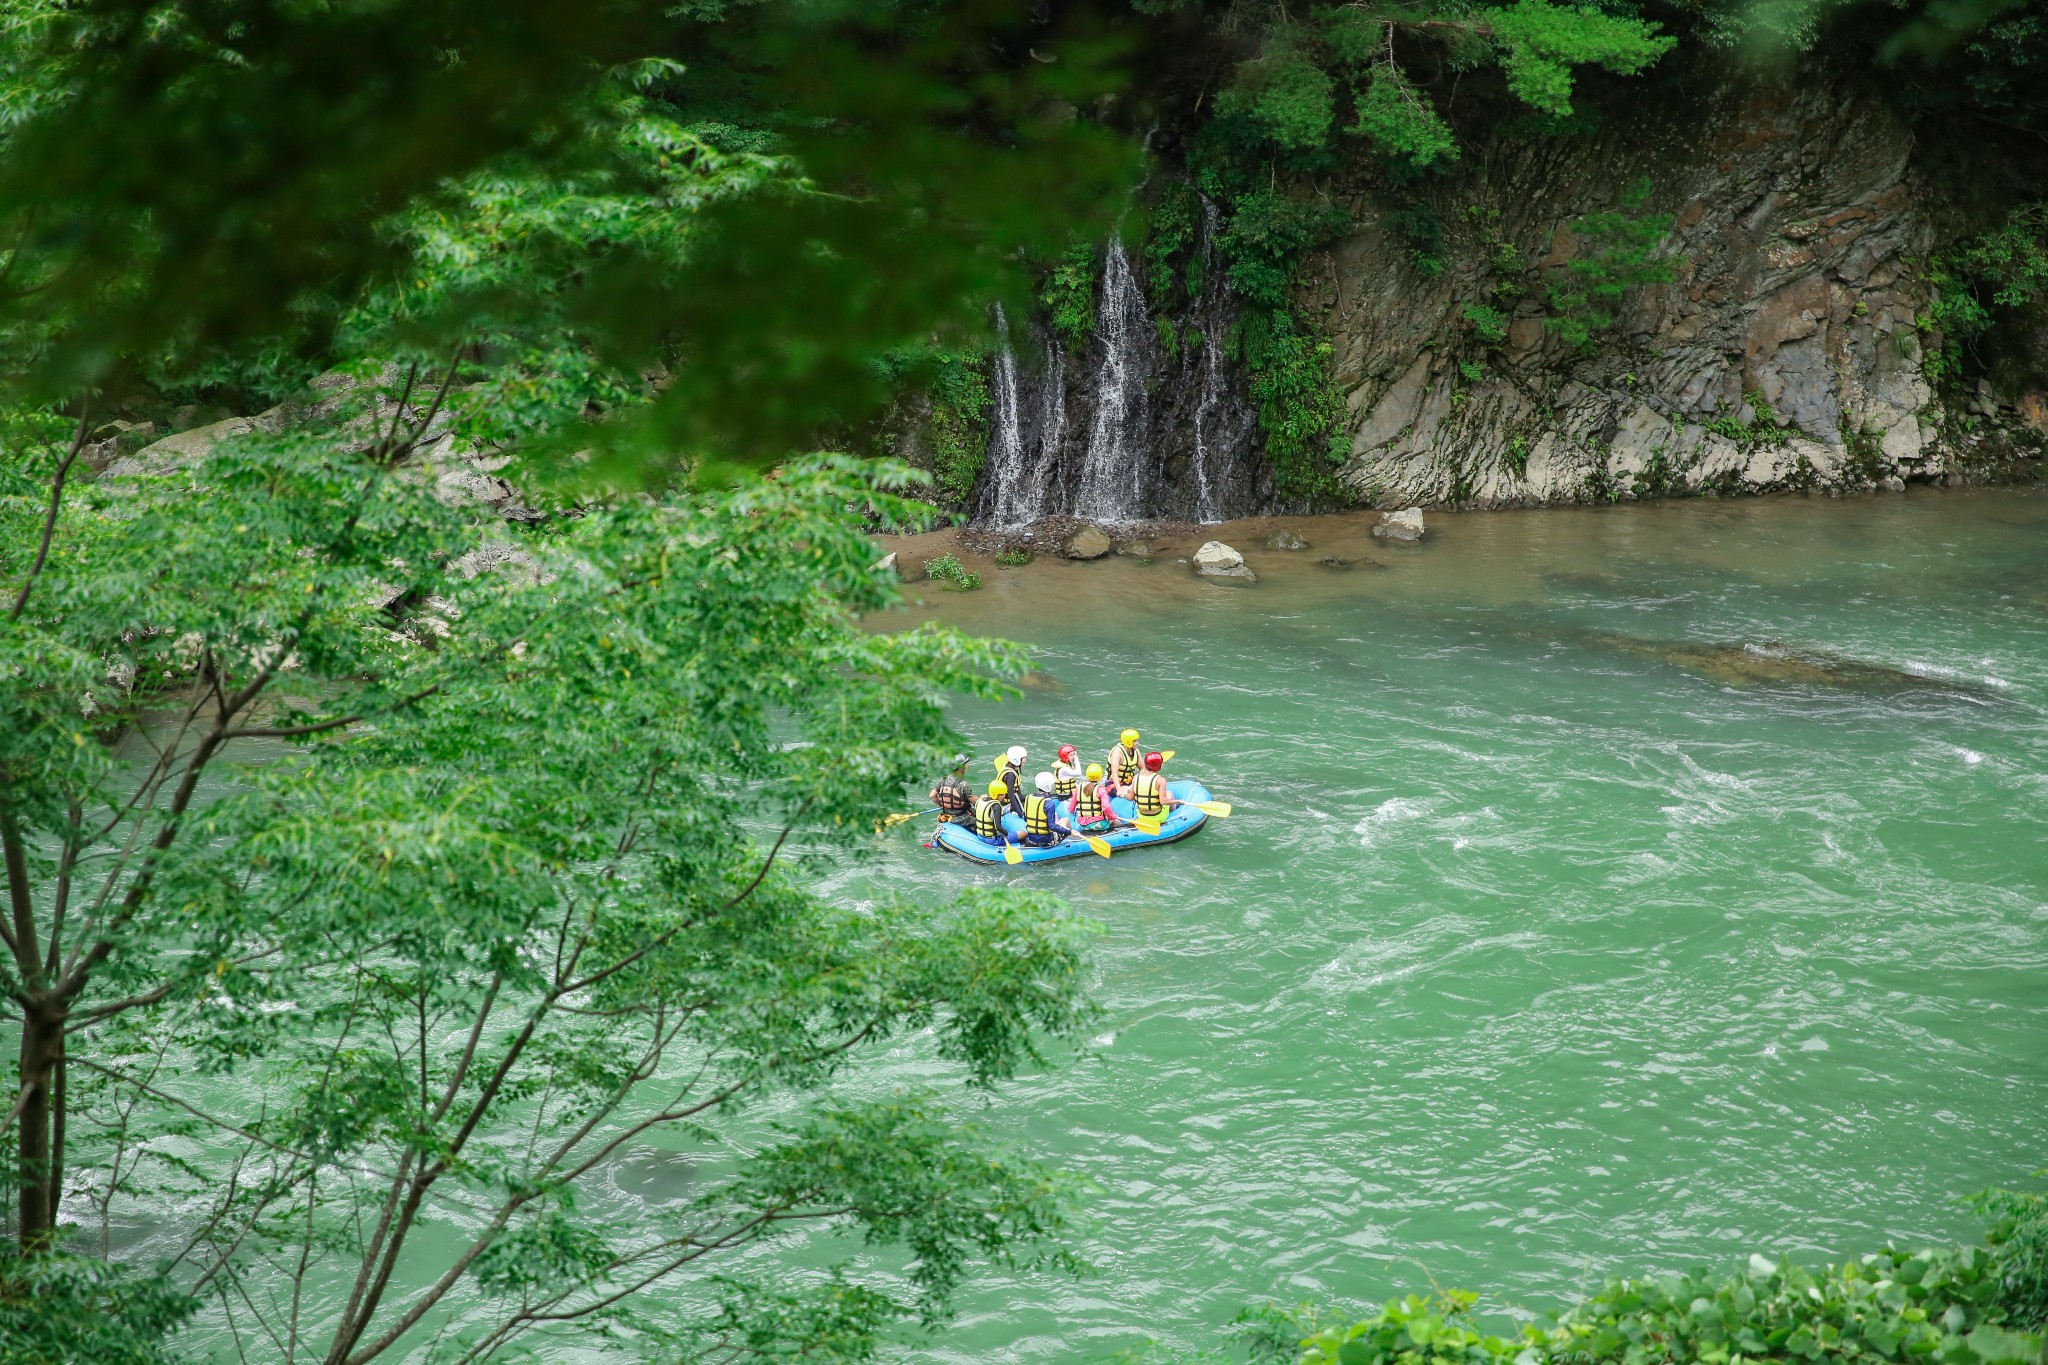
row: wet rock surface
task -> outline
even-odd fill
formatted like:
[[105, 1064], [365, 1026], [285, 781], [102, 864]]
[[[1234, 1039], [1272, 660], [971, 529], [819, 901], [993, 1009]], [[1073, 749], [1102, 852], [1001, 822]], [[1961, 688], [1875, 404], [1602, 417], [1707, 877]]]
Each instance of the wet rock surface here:
[[1372, 535], [1377, 538], [1412, 543], [1420, 541], [1426, 533], [1423, 513], [1420, 508], [1413, 507], [1385, 514], [1372, 529]]
[[[2039, 393], [1977, 394], [1979, 420], [2001, 422], [2010, 440], [1960, 437], [1924, 376], [1921, 331], [1931, 294], [1923, 264], [1937, 240], [1940, 195], [1915, 172], [1913, 135], [1870, 94], [1811, 73], [1729, 86], [1701, 101], [1645, 99], [1640, 113], [1581, 137], [1497, 142], [1467, 173], [1427, 193], [1447, 229], [1440, 274], [1421, 273], [1389, 213], [1363, 194], [1349, 205], [1357, 228], [1320, 257], [1311, 292], [1336, 345], [1335, 378], [1347, 395], [1351, 455], [1341, 477], [1372, 503], [1489, 506], [1611, 501], [1686, 492], [1737, 493], [1838, 488], [1965, 474], [2048, 434], [2048, 404]], [[1673, 279], [1630, 290], [1616, 323], [1580, 348], [1557, 331], [1550, 293], [1598, 251], [1572, 230], [1589, 213], [1668, 218], [1656, 256], [1669, 262]], [[1477, 336], [1468, 309], [1492, 308], [1505, 331], [1496, 345]], [[1628, 187], [1648, 185], [1649, 199], [1629, 209]]]
[[1196, 573], [1206, 577], [1234, 579], [1244, 581], [1256, 581], [1256, 576], [1246, 565], [1240, 552], [1220, 541], [1209, 541], [1198, 548], [1191, 558]]

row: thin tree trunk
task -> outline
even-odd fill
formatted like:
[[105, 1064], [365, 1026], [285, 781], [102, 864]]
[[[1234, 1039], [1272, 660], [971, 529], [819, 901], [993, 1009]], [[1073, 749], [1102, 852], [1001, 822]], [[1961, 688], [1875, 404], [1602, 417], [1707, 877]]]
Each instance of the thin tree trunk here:
[[20, 1057], [20, 1079], [26, 1098], [17, 1127], [18, 1245], [24, 1255], [47, 1248], [53, 1236], [55, 1200], [50, 1187], [54, 1169], [52, 1130], [56, 1115], [55, 1081], [63, 1047], [63, 1016], [52, 1013], [46, 1002], [33, 1002], [24, 1011]]

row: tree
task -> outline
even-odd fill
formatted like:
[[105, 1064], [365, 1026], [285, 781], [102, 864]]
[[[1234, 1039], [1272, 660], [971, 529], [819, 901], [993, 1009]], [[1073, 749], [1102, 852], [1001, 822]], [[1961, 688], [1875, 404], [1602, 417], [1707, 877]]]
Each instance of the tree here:
[[[1101, 79], [1086, 53], [1049, 75], [1012, 46], [1007, 12], [952, 5], [850, 15], [791, 6], [473, 4], [161, 7], [106, 0], [25, 10], [5, 35], [0, 164], [0, 344], [17, 376], [0, 497], [0, 839], [6, 854], [5, 988], [22, 1040], [11, 1118], [17, 1246], [0, 1298], [53, 1311], [0, 1314], [0, 1355], [60, 1359], [84, 1333], [150, 1360], [173, 1322], [298, 1360], [363, 1361], [431, 1338], [477, 1358], [565, 1325], [671, 1355], [863, 1354], [896, 1322], [936, 1322], [975, 1257], [1062, 1262], [1063, 1182], [947, 1117], [938, 1094], [876, 1094], [857, 1074], [885, 1040], [927, 1031], [950, 1084], [993, 1085], [1078, 1024], [1081, 926], [1043, 898], [970, 895], [949, 906], [832, 906], [806, 894], [790, 858], [850, 850], [912, 777], [955, 748], [940, 703], [949, 690], [989, 694], [1019, 657], [944, 631], [870, 636], [857, 618], [892, 601], [862, 529], [916, 518], [908, 471], [795, 454], [822, 428], [853, 425], [881, 394], [877, 355], [978, 318], [1038, 230], [1085, 220], [1129, 163], [1112, 138], [1036, 111]], [[138, 459], [108, 415], [131, 386], [273, 407], [253, 422]], [[875, 1272], [783, 1273], [746, 1250], [787, 1227], [847, 1225], [898, 1260]], [[661, 1143], [707, 1162], [688, 1199], [629, 1218], [589, 1189]], [[141, 1195], [173, 1215], [161, 1243], [98, 1265], [58, 1249], [110, 1251], [109, 1222]], [[448, 494], [516, 455], [521, 497], [510, 523]]]

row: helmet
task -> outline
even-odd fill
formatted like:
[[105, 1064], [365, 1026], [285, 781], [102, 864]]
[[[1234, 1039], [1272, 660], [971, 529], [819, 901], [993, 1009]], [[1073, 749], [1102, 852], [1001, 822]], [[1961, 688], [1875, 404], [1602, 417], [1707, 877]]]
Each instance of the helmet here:
[[1143, 764], [1146, 769], [1153, 772], [1157, 772], [1161, 769], [1164, 759], [1158, 751], [1146, 753], [1143, 757]]
[[1086, 778], [1091, 781], [1100, 781], [1105, 773], [1101, 764], [1090, 764], [1086, 770]]
[[1075, 746], [1071, 744], [1066, 744], [1059, 747], [1057, 757], [1064, 764], [1072, 764], [1077, 756]]
[[1136, 729], [1125, 729], [1120, 735], [1121, 743], [1127, 747], [1135, 747], [1141, 737]]
[[1041, 772], [1036, 776], [1035, 783], [1037, 791], [1044, 793], [1050, 792], [1055, 784], [1052, 772]]
[[1023, 745], [1014, 745], [1007, 750], [1006, 757], [1010, 763], [1021, 765], [1027, 757], [1027, 751]]
[[964, 753], [956, 753], [952, 760], [952, 767], [963, 770], [971, 764], [971, 756]]
[[991, 798], [1000, 799], [1006, 796], [1008, 791], [1007, 785], [1000, 781], [992, 781], [987, 788], [987, 795]]

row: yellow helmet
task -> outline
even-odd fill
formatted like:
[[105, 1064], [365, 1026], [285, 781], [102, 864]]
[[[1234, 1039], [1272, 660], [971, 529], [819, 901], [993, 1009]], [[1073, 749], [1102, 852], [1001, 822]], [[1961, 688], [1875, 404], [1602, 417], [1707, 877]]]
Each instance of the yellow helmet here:
[[1104, 772], [1102, 765], [1098, 764], [1090, 764], [1086, 770], [1086, 778], [1090, 781], [1098, 781], [1102, 779]]
[[1121, 735], [1121, 743], [1126, 747], [1135, 747], [1139, 741], [1140, 735], [1136, 729], [1125, 729]]
[[999, 799], [1004, 797], [1008, 790], [1007, 785], [1001, 781], [992, 781], [987, 788], [987, 795], [991, 798]]

